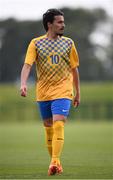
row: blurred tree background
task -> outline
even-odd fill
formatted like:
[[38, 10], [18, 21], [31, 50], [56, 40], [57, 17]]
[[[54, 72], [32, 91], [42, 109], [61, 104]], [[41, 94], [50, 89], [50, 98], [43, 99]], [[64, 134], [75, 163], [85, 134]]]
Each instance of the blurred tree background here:
[[[66, 8], [62, 9], [65, 15], [65, 22], [66, 26], [65, 31], [65, 35], [73, 39], [77, 48], [80, 58], [80, 76], [81, 80], [89, 81], [112, 80], [113, 78], [113, 33], [112, 28], [113, 19], [110, 19], [104, 10], [100, 9], [96, 9], [92, 11], [88, 10], [80, 9], [73, 10], [71, 9]], [[18, 21], [14, 19], [7, 19], [9, 20], [0, 21], [0, 83], [9, 82], [15, 82], [20, 76], [21, 66], [22, 68], [27, 47], [31, 39], [44, 34], [45, 32], [41, 21]], [[100, 44], [96, 42], [94, 38], [96, 31], [98, 36], [100, 32], [100, 36], [96, 38], [102, 38]], [[33, 74], [30, 75], [33, 76]], [[106, 44], [107, 41], [107, 46]]]
[[[113, 80], [113, 23], [113, 19], [107, 15], [103, 9], [95, 9], [91, 10], [81, 9], [75, 9], [63, 8], [62, 10], [65, 15], [65, 22], [66, 26], [65, 31], [65, 35], [73, 39], [79, 54], [80, 60], [80, 67], [79, 69], [81, 82], [108, 82]], [[0, 84], [9, 83], [14, 83], [19, 81], [21, 69], [24, 62], [25, 55], [26, 53], [27, 47], [31, 39], [44, 34], [45, 32], [42, 24], [42, 20], [38, 21], [18, 21], [15, 19], [9, 19], [5, 20], [0, 20]], [[111, 100], [105, 105], [108, 110], [107, 115], [110, 111], [110, 119], [113, 119], [113, 107], [112, 96], [107, 99]], [[85, 107], [92, 105], [90, 104], [88, 106], [87, 101], [82, 100], [81, 107], [82, 117], [84, 114], [88, 114], [84, 108]], [[0, 113], [4, 114], [4, 108], [6, 112], [6, 102], [1, 98], [1, 109]], [[103, 102], [98, 102], [98, 98], [95, 102], [93, 107], [102, 108], [101, 104], [99, 107], [98, 103], [102, 104]], [[104, 91], [108, 94], [111, 95], [113, 89], [111, 83], [108, 87], [110, 91]], [[14, 102], [14, 107], [18, 104], [20, 108], [23, 102], [19, 103], [17, 99]], [[34, 67], [31, 74], [31, 80], [35, 80]], [[8, 91], [6, 96], [7, 96], [11, 96], [11, 91]], [[4, 90], [1, 87], [2, 95]], [[95, 108], [93, 114], [96, 113]], [[102, 110], [105, 111], [105, 106]], [[18, 112], [19, 116], [21, 114]], [[6, 101], [7, 101], [7, 97], [6, 97]]]

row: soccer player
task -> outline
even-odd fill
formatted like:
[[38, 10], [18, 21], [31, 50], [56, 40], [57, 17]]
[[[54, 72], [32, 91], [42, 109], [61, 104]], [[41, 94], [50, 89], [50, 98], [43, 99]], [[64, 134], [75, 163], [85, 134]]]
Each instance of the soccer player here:
[[[60, 157], [62, 150], [64, 142], [64, 125], [66, 121], [67, 117], [69, 113], [70, 107], [72, 100], [74, 106], [78, 106], [80, 102], [80, 89], [79, 74], [78, 70], [79, 62], [77, 51], [74, 44], [73, 40], [69, 38], [63, 36], [64, 28], [65, 27], [64, 20], [64, 13], [57, 9], [49, 9], [43, 16], [43, 24], [46, 31], [45, 35], [32, 39], [28, 47], [24, 65], [23, 66], [21, 74], [21, 96], [27, 97], [27, 81], [31, 68], [34, 62], [36, 65], [37, 78], [36, 91], [37, 98], [36, 100], [40, 110], [44, 125], [46, 134], [46, 142], [47, 146], [51, 159], [50, 165], [48, 171], [48, 175], [59, 174], [63, 172], [63, 169], [60, 161]], [[73, 86], [75, 91], [75, 95], [74, 97], [73, 90]]]

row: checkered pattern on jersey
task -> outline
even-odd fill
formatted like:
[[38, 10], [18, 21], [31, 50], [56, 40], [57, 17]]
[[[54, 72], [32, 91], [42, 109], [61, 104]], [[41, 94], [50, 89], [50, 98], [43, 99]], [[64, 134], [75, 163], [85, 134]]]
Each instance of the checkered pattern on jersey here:
[[[38, 41], [35, 42], [35, 45], [37, 49], [38, 59], [37, 63], [38, 75], [39, 80], [50, 81], [58, 81], [62, 78], [69, 78], [71, 69], [70, 64], [69, 55], [72, 45], [72, 41], [69, 39], [67, 39], [62, 37], [56, 40], [50, 40], [47, 38], [43, 38]], [[59, 62], [56, 64], [52, 64], [51, 61], [51, 56], [55, 56], [56, 54], [59, 58]]]

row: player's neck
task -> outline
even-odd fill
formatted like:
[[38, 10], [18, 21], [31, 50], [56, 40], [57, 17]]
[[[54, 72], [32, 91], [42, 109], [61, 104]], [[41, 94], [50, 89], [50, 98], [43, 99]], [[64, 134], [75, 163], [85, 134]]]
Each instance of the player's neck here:
[[47, 34], [48, 39], [53, 40], [57, 40], [55, 39], [59, 38], [59, 35], [56, 34], [52, 32], [48, 31]]

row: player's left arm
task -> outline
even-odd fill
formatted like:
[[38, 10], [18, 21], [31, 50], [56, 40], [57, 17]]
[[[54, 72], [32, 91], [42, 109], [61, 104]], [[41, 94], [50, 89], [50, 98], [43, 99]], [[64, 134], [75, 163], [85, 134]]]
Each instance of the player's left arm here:
[[75, 96], [73, 100], [73, 104], [76, 108], [80, 103], [80, 81], [78, 68], [79, 64], [79, 59], [78, 54], [74, 43], [72, 40], [72, 45], [70, 53], [70, 62], [72, 70], [73, 79], [73, 83], [75, 91]]
[[73, 83], [76, 93], [73, 100], [73, 104], [75, 107], [79, 106], [80, 102], [80, 81], [78, 67], [76, 67], [72, 69], [73, 79]]

